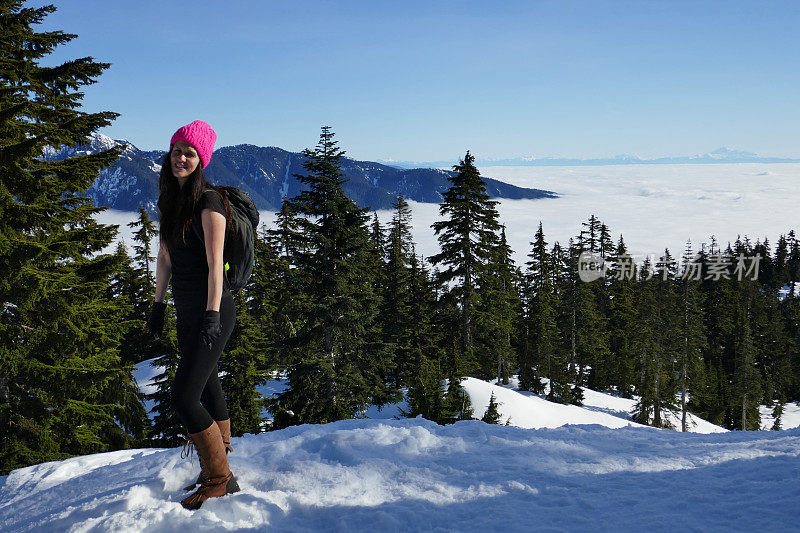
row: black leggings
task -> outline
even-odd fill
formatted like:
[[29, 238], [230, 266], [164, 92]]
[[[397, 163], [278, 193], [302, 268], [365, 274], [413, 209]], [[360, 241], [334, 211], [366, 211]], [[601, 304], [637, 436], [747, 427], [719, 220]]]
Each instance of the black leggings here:
[[206, 308], [206, 294], [191, 297], [180, 297], [175, 294], [175, 302], [177, 322], [176, 326], [180, 357], [172, 388], [172, 400], [173, 406], [190, 434], [199, 432], [207, 428], [216, 420], [225, 420], [229, 418], [225, 400], [218, 376], [218, 360], [234, 328], [236, 317], [236, 310], [231, 292], [226, 289], [222, 295], [220, 309], [221, 334], [210, 349], [198, 340]]

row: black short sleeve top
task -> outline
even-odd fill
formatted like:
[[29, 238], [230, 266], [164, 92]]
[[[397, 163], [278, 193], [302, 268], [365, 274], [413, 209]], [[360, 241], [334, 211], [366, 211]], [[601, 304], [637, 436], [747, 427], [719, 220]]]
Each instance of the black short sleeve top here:
[[[178, 242], [175, 248], [169, 247], [171, 270], [171, 279], [173, 294], [178, 293], [185, 294], [192, 293], [207, 294], [208, 269], [207, 258], [204, 241], [197, 235], [196, 231], [186, 231], [186, 242], [182, 241], [179, 236]], [[195, 208], [194, 217], [202, 233], [201, 219], [200, 214], [205, 209], [210, 209], [227, 216], [220, 193], [214, 190], [204, 192]], [[227, 288], [227, 282], [223, 281], [223, 289]]]

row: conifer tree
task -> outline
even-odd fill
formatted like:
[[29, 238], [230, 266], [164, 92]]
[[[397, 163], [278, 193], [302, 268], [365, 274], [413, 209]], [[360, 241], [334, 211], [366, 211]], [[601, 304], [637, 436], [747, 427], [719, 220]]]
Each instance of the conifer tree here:
[[549, 400], [560, 402], [568, 402], [567, 363], [562, 349], [556, 321], [556, 311], [558, 304], [554, 291], [552, 265], [552, 260], [548, 251], [541, 221], [529, 254], [527, 277], [529, 282], [528, 306], [529, 312], [528, 323], [530, 334], [530, 356], [520, 367], [520, 388], [538, 393], [543, 392], [540, 375], [546, 376], [550, 383]]
[[611, 284], [609, 289], [610, 299], [608, 312], [609, 342], [609, 350], [611, 355], [609, 361], [610, 372], [614, 379], [617, 391], [622, 397], [632, 398], [635, 381], [636, 350], [634, 345], [636, 334], [633, 324], [636, 316], [635, 298], [637, 281], [636, 272], [636, 264], [628, 252], [623, 238], [621, 234], [614, 253], [614, 261], [610, 270]]
[[490, 397], [490, 401], [486, 411], [481, 419], [484, 422], [490, 424], [499, 424], [501, 421], [501, 417], [498, 408], [498, 403], [496, 402], [494, 393], [492, 392]]
[[781, 422], [784, 407], [784, 403], [781, 401], [776, 401], [773, 409], [772, 414], [774, 421], [773, 425], [770, 430], [778, 431], [782, 429]]
[[748, 313], [746, 312], [741, 315], [740, 332], [738, 343], [737, 366], [735, 376], [734, 389], [735, 397], [740, 404], [741, 422], [737, 429], [746, 430], [755, 430], [760, 429], [760, 416], [758, 408], [762, 397], [762, 392], [759, 373], [755, 361], [755, 352]]
[[460, 384], [462, 379], [451, 375], [448, 379], [448, 383], [440, 416], [439, 424], [447, 424], [462, 420], [471, 420], [473, 413], [469, 396]]
[[492, 247], [493, 251], [484, 265], [480, 269], [477, 278], [478, 303], [474, 315], [475, 320], [476, 344], [479, 348], [477, 358], [479, 366], [478, 375], [481, 379], [488, 380], [496, 375], [498, 383], [509, 383], [509, 369], [511, 362], [515, 359], [512, 347], [511, 337], [514, 326], [514, 314], [517, 308], [519, 297], [516, 291], [518, 283], [512, 256], [513, 252], [506, 241], [505, 228], [501, 227], [500, 240]]
[[678, 303], [681, 313], [680, 326], [680, 382], [681, 404], [681, 431], [688, 431], [687, 413], [688, 409], [688, 394], [695, 389], [695, 385], [700, 381], [698, 375], [703, 369], [702, 351], [705, 347], [706, 338], [699, 280], [702, 275], [701, 265], [692, 254], [691, 242], [687, 240], [687, 246], [684, 252], [679, 287]]
[[179, 356], [174, 312], [170, 306], [166, 309], [163, 334], [160, 340], [164, 349], [163, 353], [150, 363], [158, 372], [153, 378], [152, 385], [155, 389], [145, 397], [154, 404], [150, 412], [152, 416], [152, 423], [148, 438], [150, 445], [158, 447], [167, 447], [176, 446], [186, 441], [185, 428], [173, 406], [171, 390], [178, 364]]
[[252, 294], [255, 281], [252, 277], [247, 286], [233, 295], [237, 313], [236, 324], [223, 354], [220, 358], [218, 364], [222, 389], [225, 393], [230, 420], [232, 435], [239, 436], [245, 433], [257, 434], [263, 430], [261, 412], [267, 402], [256, 388], [265, 382], [267, 377], [266, 349], [267, 343], [266, 336], [271, 329], [258, 322], [250, 309], [250, 302], [258, 299], [269, 302], [269, 295], [262, 295], [260, 299]]
[[133, 221], [127, 225], [134, 229], [133, 240], [134, 256], [125, 276], [124, 285], [124, 294], [129, 300], [132, 307], [125, 320], [131, 322], [121, 344], [120, 353], [123, 361], [134, 364], [157, 357], [164, 353], [165, 347], [161, 339], [152, 335], [145, 327], [155, 292], [155, 284], [154, 275], [151, 271], [151, 263], [154, 259], [152, 254], [153, 240], [159, 232], [154, 223], [144, 209], [140, 208], [138, 219]]
[[289, 261], [296, 256], [299, 251], [305, 250], [305, 244], [307, 240], [303, 234], [303, 229], [296, 211], [296, 205], [290, 201], [284, 196], [280, 211], [276, 215], [275, 229], [267, 230], [268, 239], [270, 243], [276, 250], [279, 257], [287, 261]]
[[583, 282], [579, 276], [579, 256], [583, 249], [579, 246], [589, 246], [589, 241], [584, 240], [582, 245], [577, 245], [571, 238], [567, 253], [567, 268], [562, 282], [561, 319], [560, 330], [565, 332], [564, 339], [568, 351], [569, 375], [576, 377], [571, 392], [570, 402], [578, 405], [582, 405], [582, 389], [586, 367], [606, 360], [608, 352], [607, 318], [598, 311], [594, 290], [600, 281]]
[[85, 194], [102, 169], [112, 164], [120, 155], [121, 147], [55, 161], [43, 156], [65, 146], [88, 144], [91, 134], [110, 123], [118, 115], [111, 112], [90, 113], [81, 109], [82, 87], [94, 83], [109, 65], [85, 57], [49, 67], [47, 58], [56, 48], [77, 36], [59, 31], [37, 31], [36, 26], [55, 10], [54, 6], [23, 8], [23, 1], [0, 0], [0, 301], [4, 302], [0, 324], [0, 475], [20, 466], [77, 455], [123, 448], [132, 444], [138, 435], [142, 409], [130, 368], [121, 363], [118, 352], [124, 330], [119, 321], [125, 307], [107, 296], [111, 276], [120, 268], [120, 256], [99, 253], [115, 238], [117, 226], [99, 224], [93, 217], [106, 208], [95, 207]]
[[308, 250], [297, 252], [295, 262], [304, 277], [307, 298], [289, 311], [300, 327], [287, 342], [292, 352], [289, 371], [289, 388], [270, 403], [275, 419], [275, 429], [298, 423], [321, 423], [359, 416], [373, 399], [386, 396], [387, 386], [382, 382], [388, 363], [385, 347], [367, 338], [376, 314], [377, 297], [372, 290], [372, 274], [365, 271], [364, 265], [370, 252], [367, 210], [360, 208], [343, 193], [342, 185], [345, 181], [339, 161], [344, 152], [339, 148], [329, 127], [323, 127], [319, 142], [314, 150], [304, 149], [306, 175], [296, 177], [309, 188], [292, 200], [292, 211], [304, 216], [297, 219], [308, 244]]
[[[638, 392], [640, 398], [634, 410], [634, 418], [637, 422], [658, 427], [671, 427], [665, 416], [665, 410], [675, 408], [676, 381], [674, 367], [678, 349], [677, 324], [678, 310], [674, 287], [675, 263], [666, 249], [665, 254], [658, 260], [655, 273], [648, 279], [640, 280], [638, 307], [639, 311], [636, 326], [638, 332], [637, 347], [641, 354], [639, 367], [640, 377]], [[650, 265], [647, 260], [643, 270], [643, 276], [650, 276]]]
[[468, 151], [461, 163], [453, 167], [455, 174], [448, 178], [452, 186], [445, 193], [439, 208], [440, 215], [447, 218], [431, 224], [438, 238], [441, 252], [429, 258], [434, 266], [442, 264], [445, 268], [438, 275], [437, 283], [448, 287], [442, 303], [459, 310], [459, 323], [450, 330], [453, 344], [448, 373], [455, 377], [472, 373], [476, 369], [474, 338], [474, 310], [478, 302], [476, 279], [481, 268], [491, 256], [499, 228], [495, 206], [497, 202], [489, 200], [485, 184], [474, 164], [474, 158]]
[[411, 211], [403, 197], [399, 196], [393, 205], [394, 211], [389, 230], [389, 237], [386, 249], [387, 260], [385, 266], [383, 290], [380, 308], [379, 319], [382, 329], [383, 340], [393, 347], [394, 353], [392, 380], [396, 388], [408, 386], [415, 362], [411, 339], [417, 327], [412, 318], [411, 297], [410, 288], [412, 274], [410, 270], [411, 252], [413, 245], [410, 228]]
[[442, 350], [439, 346], [440, 335], [434, 326], [436, 303], [436, 295], [431, 286], [430, 276], [423, 262], [418, 260], [412, 246], [409, 282], [409, 320], [415, 327], [409, 343], [409, 355], [414, 362], [408, 381], [408, 411], [401, 413], [405, 416], [412, 417], [420, 416], [438, 423], [443, 423], [443, 412], [445, 400], [443, 384], [443, 378], [440, 362], [443, 358]]

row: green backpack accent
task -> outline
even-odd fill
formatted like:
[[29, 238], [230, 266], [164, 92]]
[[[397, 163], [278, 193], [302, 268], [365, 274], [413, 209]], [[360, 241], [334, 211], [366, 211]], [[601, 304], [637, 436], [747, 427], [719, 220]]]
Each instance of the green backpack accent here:
[[[259, 213], [252, 199], [242, 190], [233, 186], [217, 186], [230, 205], [232, 217], [230, 229], [226, 231], [223, 257], [225, 278], [231, 291], [237, 291], [246, 285], [254, 269], [255, 263], [255, 235], [259, 220]], [[196, 233], [201, 241], [205, 241], [201, 222], [198, 215], [193, 223]], [[213, 189], [207, 189], [204, 193], [208, 191]]]

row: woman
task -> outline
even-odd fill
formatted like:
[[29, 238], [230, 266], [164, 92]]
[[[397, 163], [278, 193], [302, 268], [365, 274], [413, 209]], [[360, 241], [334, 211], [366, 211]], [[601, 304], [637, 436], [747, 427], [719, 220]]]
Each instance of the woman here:
[[[180, 356], [172, 388], [173, 406], [187, 429], [190, 443], [196, 448], [200, 460], [201, 472], [196, 483], [189, 486], [188, 491], [200, 482], [200, 488], [181, 502], [186, 509], [198, 509], [206, 499], [238, 491], [239, 487], [229, 468], [227, 454], [230, 449], [230, 421], [219, 379], [217, 363], [235, 324], [236, 309], [223, 272], [223, 253], [226, 228], [231, 219], [230, 204], [205, 178], [202, 170], [209, 164], [217, 134], [207, 123], [197, 120], [176, 130], [171, 140], [169, 153], [164, 157], [159, 180], [160, 195], [158, 201], [161, 241], [157, 261], [155, 300], [147, 326], [153, 333], [160, 334], [163, 328], [167, 284], [171, 281], [177, 319], [176, 325]], [[199, 238], [192, 224], [201, 223], [203, 238]]]

